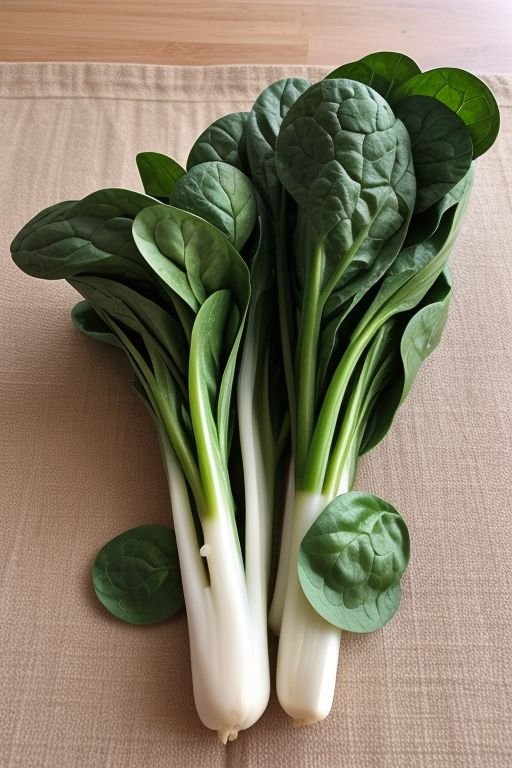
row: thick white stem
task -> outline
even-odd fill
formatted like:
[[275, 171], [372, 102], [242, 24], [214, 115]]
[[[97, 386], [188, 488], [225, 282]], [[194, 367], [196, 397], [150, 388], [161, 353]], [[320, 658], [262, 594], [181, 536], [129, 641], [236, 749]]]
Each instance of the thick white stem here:
[[[331, 710], [334, 695], [341, 637], [341, 631], [320, 617], [308, 602], [302, 590], [297, 573], [297, 556], [302, 539], [313, 522], [331, 499], [322, 495], [300, 491], [296, 493], [286, 589], [278, 651], [277, 668], [277, 695], [284, 710], [300, 725], [312, 724], [325, 718]], [[347, 472], [341, 483], [339, 493], [347, 492], [349, 479]]]
[[[169, 483], [187, 614], [194, 698], [198, 715], [206, 727], [217, 731], [223, 742], [234, 739], [250, 718], [253, 710], [253, 690], [255, 685], [254, 640], [242, 559], [232, 524], [227, 513], [217, 510], [213, 516], [202, 521], [204, 543], [200, 550], [191, 511], [188, 490], [180, 467], [167, 441], [163, 440], [164, 456]], [[209, 567], [207, 575], [202, 557]]]
[[265, 467], [263, 440], [255, 403], [256, 371], [257, 357], [248, 336], [245, 343], [237, 387], [239, 430], [244, 479], [245, 513], [245, 563], [246, 583], [252, 632], [253, 664], [252, 695], [251, 709], [240, 727], [246, 728], [256, 722], [266, 709], [270, 694], [270, 675], [268, 653], [267, 611], [268, 607], [268, 586], [270, 567], [273, 499], [274, 493], [274, 476], [268, 477]]

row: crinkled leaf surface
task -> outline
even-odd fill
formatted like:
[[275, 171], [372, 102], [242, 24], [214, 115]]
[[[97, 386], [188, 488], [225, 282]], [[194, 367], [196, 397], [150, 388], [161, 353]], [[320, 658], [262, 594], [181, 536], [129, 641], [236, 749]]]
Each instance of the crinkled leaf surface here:
[[318, 516], [301, 543], [298, 560], [298, 572], [303, 591], [314, 609], [325, 619], [339, 628], [354, 632], [370, 632], [378, 629], [388, 622], [396, 612], [401, 597], [400, 581], [409, 561], [409, 538], [406, 525], [399, 513], [387, 502], [375, 496], [358, 492], [352, 492], [336, 497]]
[[144, 525], [125, 532], [108, 542], [99, 552], [94, 563], [92, 578], [95, 592], [99, 600], [112, 615], [128, 623], [142, 625], [160, 622], [173, 615], [183, 607], [184, 599], [182, 590], [176, 541], [174, 531], [161, 525]]
[[249, 114], [246, 132], [247, 140], [247, 151], [252, 180], [260, 193], [269, 204], [273, 211], [278, 210], [281, 196], [281, 189], [275, 166], [274, 152], [277, 138], [283, 119], [301, 94], [305, 92], [311, 85], [308, 80], [300, 78], [288, 78], [275, 82], [266, 88], [258, 97]]
[[405, 124], [411, 139], [411, 145], [417, 189], [415, 212], [425, 211], [446, 195], [467, 173], [471, 165], [473, 153], [473, 146], [470, 132], [459, 116], [441, 102], [429, 96], [410, 96], [399, 102], [395, 108], [395, 114]]
[[357, 82], [337, 79], [320, 81], [297, 100], [284, 119], [276, 147], [276, 164], [280, 179], [307, 217], [310, 236], [314, 244], [320, 244], [324, 251], [322, 274], [322, 288], [328, 283], [330, 292], [341, 285], [348, 286], [342, 301], [361, 290], [365, 291], [385, 270], [394, 259], [404, 237], [415, 199], [415, 186], [409, 137], [402, 123], [396, 119], [386, 101], [373, 90]]
[[164, 202], [168, 202], [169, 197], [176, 183], [185, 173], [185, 169], [180, 166], [174, 159], [163, 154], [154, 152], [143, 152], [136, 155], [136, 162], [144, 189], [147, 194]]
[[172, 206], [186, 210], [201, 217], [219, 229], [233, 244], [238, 251], [242, 249], [254, 229], [256, 218], [256, 204], [252, 182], [237, 168], [225, 163], [212, 161], [193, 166], [188, 172], [175, 186], [169, 200]]

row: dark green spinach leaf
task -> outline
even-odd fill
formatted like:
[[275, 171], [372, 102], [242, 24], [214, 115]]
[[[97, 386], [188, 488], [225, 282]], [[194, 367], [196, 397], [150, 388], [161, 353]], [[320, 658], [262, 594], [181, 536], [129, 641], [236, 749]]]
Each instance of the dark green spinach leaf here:
[[196, 140], [190, 152], [187, 163], [187, 171], [196, 165], [211, 161], [221, 161], [233, 166], [244, 172], [247, 172], [247, 162], [245, 146], [245, 132], [248, 115], [246, 112], [237, 112], [223, 116], [210, 125]]
[[154, 152], [143, 152], [136, 155], [136, 160], [139, 172], [146, 194], [151, 196], [164, 202], [168, 202], [169, 197], [177, 181], [185, 174], [185, 170], [173, 159], [163, 154]]
[[256, 204], [252, 182], [238, 168], [223, 162], [212, 161], [193, 166], [174, 187], [169, 201], [172, 206], [183, 209], [203, 218], [225, 234], [239, 252], [242, 249], [253, 231], [256, 220]]
[[108, 325], [101, 319], [92, 306], [86, 299], [77, 303], [73, 308], [71, 312], [71, 318], [75, 327], [85, 335], [97, 341], [121, 348], [122, 350], [122, 345], [117, 338], [111, 331]]
[[453, 68], [438, 68], [416, 75], [403, 83], [391, 93], [390, 103], [394, 106], [407, 96], [420, 95], [433, 97], [442, 102], [460, 117], [468, 128], [473, 142], [473, 157], [476, 158], [487, 151], [493, 144], [498, 134], [500, 122], [498, 106], [492, 93], [483, 81], [464, 70]]
[[473, 146], [470, 132], [461, 119], [452, 110], [436, 99], [426, 96], [410, 96], [399, 102], [395, 108], [395, 114], [405, 125], [410, 135], [413, 160], [417, 186], [415, 213], [425, 211], [444, 197], [468, 172], [472, 162]]
[[341, 78], [354, 80], [367, 85], [375, 90], [387, 99], [392, 90], [412, 77], [420, 73], [418, 65], [410, 58], [403, 54], [395, 52], [377, 52], [368, 55], [357, 61], [342, 65], [329, 74], [327, 78]]
[[36, 277], [48, 279], [59, 279], [82, 273], [115, 276], [120, 279], [147, 285], [152, 279], [132, 237], [132, 224], [135, 217], [144, 208], [155, 205], [155, 199], [136, 192], [120, 189], [104, 189], [87, 196], [82, 201], [61, 203], [42, 212], [25, 225], [11, 243], [12, 260], [26, 273]]
[[309, 81], [301, 78], [289, 78], [274, 82], [259, 95], [249, 115], [246, 132], [247, 138], [247, 151], [252, 180], [260, 193], [270, 206], [273, 216], [277, 219], [281, 201], [281, 186], [276, 172], [274, 152], [277, 138], [284, 118], [290, 109], [297, 100], [311, 85]]

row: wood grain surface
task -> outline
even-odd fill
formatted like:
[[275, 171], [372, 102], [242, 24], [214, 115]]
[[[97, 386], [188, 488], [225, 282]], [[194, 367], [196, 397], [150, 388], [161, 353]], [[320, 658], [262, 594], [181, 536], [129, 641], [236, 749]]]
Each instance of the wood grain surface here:
[[512, 0], [335, 0], [225, 0], [209, 2], [173, 0], [0, 0], [0, 60], [11, 61], [29, 60], [114, 61], [174, 64], [287, 63], [338, 64], [376, 50], [400, 50], [416, 58], [422, 67], [442, 65], [463, 66], [478, 72], [512, 72]]

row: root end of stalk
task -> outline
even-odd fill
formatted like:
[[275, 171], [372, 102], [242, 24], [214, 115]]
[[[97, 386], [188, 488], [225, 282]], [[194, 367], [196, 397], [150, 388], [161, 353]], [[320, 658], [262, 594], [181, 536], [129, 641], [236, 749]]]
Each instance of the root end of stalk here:
[[320, 721], [316, 718], [310, 717], [311, 718], [304, 717], [302, 718], [293, 718], [292, 724], [294, 728], [300, 728], [313, 725]]
[[234, 727], [227, 728], [223, 730], [219, 730], [217, 733], [220, 740], [224, 745], [237, 739], [239, 731], [239, 726], [232, 726]]

